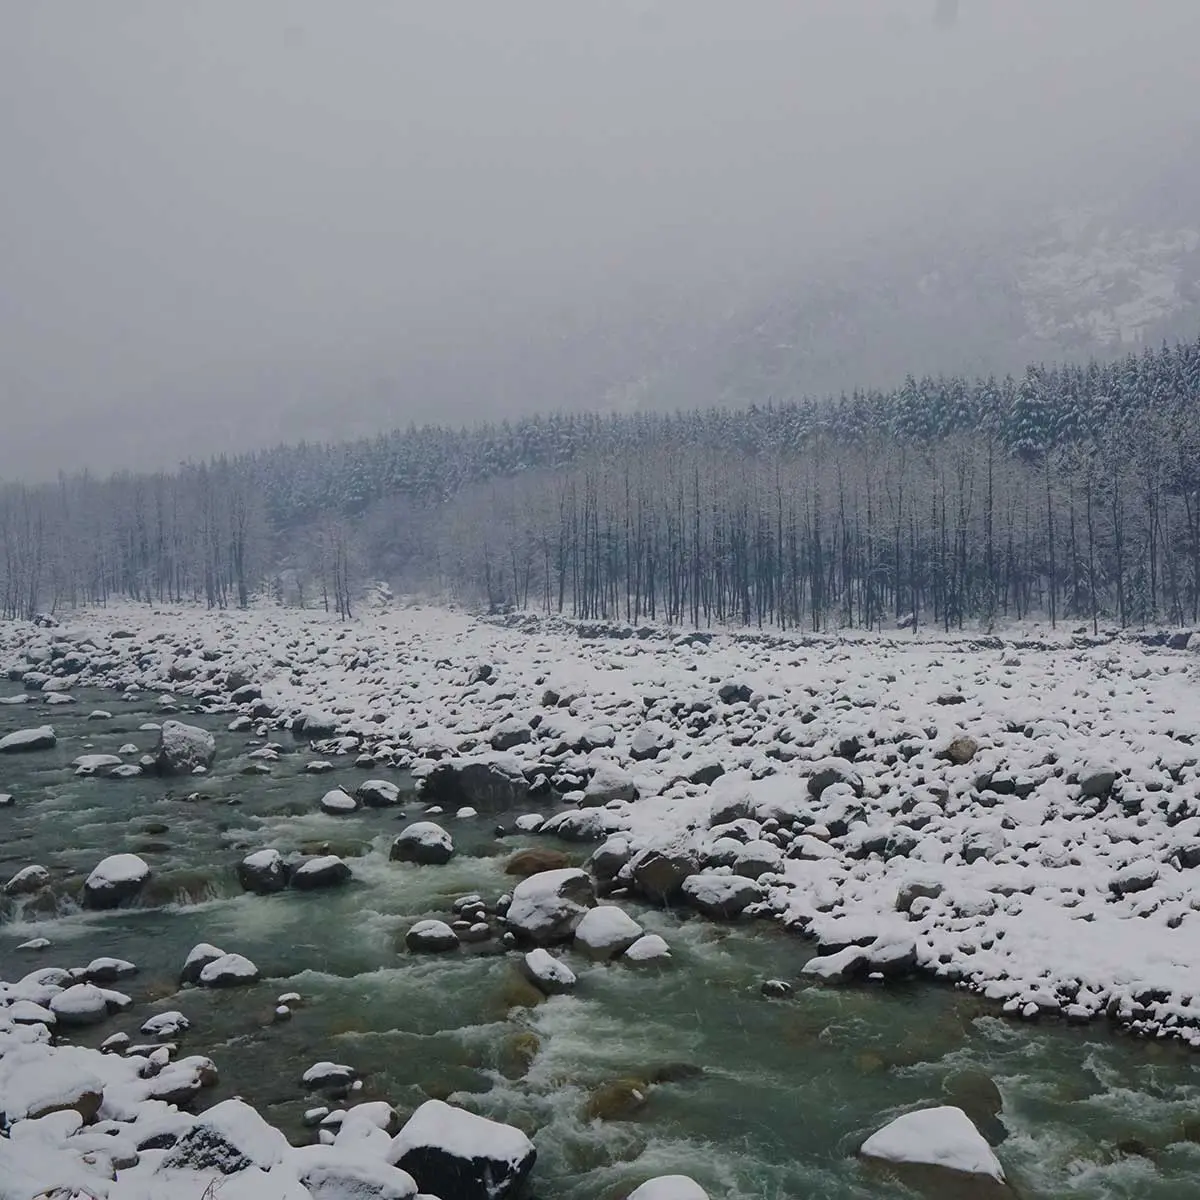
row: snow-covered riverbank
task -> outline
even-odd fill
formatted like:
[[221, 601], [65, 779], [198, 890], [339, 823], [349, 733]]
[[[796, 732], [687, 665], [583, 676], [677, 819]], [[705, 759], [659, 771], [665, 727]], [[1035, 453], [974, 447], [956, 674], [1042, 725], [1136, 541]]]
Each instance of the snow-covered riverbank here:
[[[123, 609], [87, 614], [59, 628], [0, 627], [0, 663], [32, 698], [16, 723], [34, 730], [54, 720], [47, 698], [98, 685], [171, 695], [162, 710], [207, 704], [253, 731], [303, 722], [303, 736], [331, 740], [327, 749], [411, 764], [433, 801], [546, 813], [559, 837], [601, 843], [591, 865], [601, 888], [619, 901], [623, 890], [698, 908], [714, 918], [761, 916], [815, 936], [823, 952], [792, 985], [921, 971], [971, 987], [1025, 1018], [1055, 1013], [1080, 1022], [1106, 1015], [1137, 1030], [1200, 1041], [1200, 919], [1191, 876], [1200, 860], [1196, 736], [1200, 731], [1195, 662], [1189, 652], [1119, 642], [1092, 648], [1013, 649], [1007, 645], [865, 639], [800, 644], [729, 637], [582, 638], [567, 627], [484, 622], [433, 608], [407, 608], [341, 626], [321, 616], [276, 609], [220, 614]], [[40, 1046], [43, 1026], [13, 1020], [4, 1037]], [[275, 1167], [300, 1184], [295, 1164], [283, 1151]], [[27, 984], [56, 989], [66, 977]]]

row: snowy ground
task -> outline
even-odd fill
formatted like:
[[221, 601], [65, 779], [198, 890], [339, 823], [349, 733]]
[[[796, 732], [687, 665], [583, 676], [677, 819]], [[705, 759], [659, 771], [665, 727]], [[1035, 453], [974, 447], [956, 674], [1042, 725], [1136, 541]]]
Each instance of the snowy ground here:
[[[1195, 654], [1123, 642], [1075, 650], [1066, 636], [1048, 649], [974, 648], [971, 641], [864, 638], [798, 643], [717, 635], [707, 644], [681, 636], [584, 639], [564, 625], [490, 623], [442, 609], [412, 606], [340, 626], [322, 615], [279, 609], [224, 613], [117, 609], [91, 613], [55, 631], [16, 625], [0, 628], [0, 661], [39, 684], [45, 654], [58, 654], [55, 687], [98, 682], [174, 692], [178, 697], [224, 697], [229, 671], [256, 683], [283, 718], [298, 713], [412, 752], [418, 773], [439, 759], [491, 759], [510, 772], [595, 775], [598, 803], [631, 778], [639, 798], [583, 811], [578, 831], [626, 834], [634, 853], [648, 846], [682, 852], [707, 873], [730, 874], [728, 838], [754, 845], [772, 868], [757, 875], [767, 909], [815, 934], [826, 947], [911, 939], [919, 968], [981, 990], [1026, 1015], [1061, 1009], [1077, 1020], [1106, 1011], [1124, 1024], [1200, 1038], [1200, 882], [1190, 864], [1200, 861], [1200, 695]], [[706, 766], [726, 773], [711, 785], [687, 781]], [[741, 824], [712, 832], [714, 816]]]
[[[567, 807], [542, 793], [527, 800], [530, 812], [565, 812], [551, 822], [560, 835], [604, 842], [595, 869], [612, 892], [661, 888], [706, 913], [776, 919], [817, 939], [822, 953], [806, 970], [811, 981], [924, 972], [981, 992], [1015, 1015], [1085, 1021], [1106, 1016], [1135, 1031], [1200, 1043], [1200, 852], [1197, 665], [1191, 652], [1116, 641], [1098, 647], [1074, 646], [1067, 634], [1050, 644], [917, 638], [787, 639], [673, 635], [585, 638], [563, 622], [483, 622], [457, 612], [414, 605], [340, 625], [322, 615], [277, 609], [217, 614], [125, 608], [85, 614], [56, 629], [0, 626], [0, 667], [38, 698], [96, 684], [174, 694], [181, 702], [215, 705], [272, 728], [303, 715], [309, 730], [353, 734], [345, 749], [390, 747], [421, 775], [478, 763], [521, 790], [541, 776], [567, 791]], [[45, 1026], [18, 1023], [0, 1009], [0, 1069], [38, 1058]], [[32, 1002], [48, 1002], [67, 978], [26, 984]], [[134, 1081], [122, 1075], [113, 1094], [137, 1112]], [[29, 704], [27, 727], [52, 723], [53, 708]], [[272, 1165], [293, 1181], [304, 1174], [282, 1149]], [[229, 694], [247, 683], [263, 692], [233, 704]], [[79, 1131], [46, 1131], [56, 1145]]]

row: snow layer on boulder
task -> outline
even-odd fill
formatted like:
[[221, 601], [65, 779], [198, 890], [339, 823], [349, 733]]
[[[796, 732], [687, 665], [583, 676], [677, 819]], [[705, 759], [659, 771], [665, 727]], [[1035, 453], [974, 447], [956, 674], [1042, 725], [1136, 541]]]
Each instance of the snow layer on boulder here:
[[859, 1151], [863, 1156], [891, 1162], [937, 1166], [968, 1174], [982, 1175], [1004, 1182], [1004, 1169], [986, 1141], [963, 1111], [955, 1106], [940, 1106], [904, 1114], [894, 1120], [867, 1139]]
[[709, 1200], [708, 1195], [701, 1186], [689, 1177], [681, 1175], [670, 1175], [655, 1178], [647, 1181], [630, 1193], [628, 1200]]

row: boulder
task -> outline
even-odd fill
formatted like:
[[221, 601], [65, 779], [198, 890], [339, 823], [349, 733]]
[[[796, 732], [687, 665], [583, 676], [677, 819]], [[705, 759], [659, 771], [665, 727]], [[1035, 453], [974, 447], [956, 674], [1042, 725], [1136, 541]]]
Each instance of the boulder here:
[[358, 800], [342, 789], [337, 787], [325, 793], [322, 797], [320, 803], [321, 810], [330, 815], [347, 815], [358, 810], [359, 806]]
[[391, 861], [409, 862], [425, 865], [442, 865], [449, 861], [454, 852], [453, 840], [447, 831], [434, 822], [417, 822], [407, 827], [394, 839], [390, 852]]
[[1111, 790], [1117, 778], [1116, 770], [1105, 767], [1100, 768], [1089, 768], [1079, 773], [1080, 796], [1087, 798], [1097, 798], [1107, 796]]
[[527, 722], [518, 718], [510, 718], [499, 723], [493, 730], [489, 739], [489, 743], [494, 750], [503, 752], [532, 741], [533, 731]]
[[4, 886], [4, 894], [13, 897], [31, 894], [49, 885], [51, 878], [49, 871], [43, 866], [37, 864], [33, 864], [23, 868], [15, 873]]
[[395, 806], [399, 802], [400, 791], [397, 785], [389, 781], [381, 779], [368, 779], [358, 786], [355, 791], [355, 796], [365, 807], [378, 808]]
[[521, 961], [521, 971], [530, 982], [547, 996], [563, 994], [574, 990], [578, 979], [569, 966], [542, 948], [537, 948], [524, 955]]
[[630, 756], [635, 761], [653, 760], [674, 745], [674, 735], [667, 727], [657, 722], [648, 722], [635, 733], [631, 741]]
[[288, 883], [288, 870], [280, 852], [272, 848], [268, 848], [251, 853], [241, 860], [237, 867], [238, 880], [244, 890], [259, 894], [268, 894], [280, 891], [286, 888]]
[[66, 988], [50, 998], [49, 1007], [59, 1026], [84, 1026], [99, 1023], [109, 1016], [109, 993], [91, 984], [83, 983]]
[[86, 754], [76, 758], [72, 764], [75, 768], [75, 775], [82, 777], [97, 776], [106, 777], [124, 765], [121, 758], [117, 755], [105, 754]]
[[163, 775], [188, 775], [199, 769], [207, 770], [215, 759], [216, 747], [214, 736], [204, 729], [168, 719], [162, 725], [158, 744], [155, 754], [155, 762], [158, 772]]
[[185, 1131], [159, 1165], [166, 1170], [215, 1171], [222, 1175], [231, 1175], [254, 1168], [267, 1171], [281, 1163], [291, 1149], [284, 1135], [273, 1127], [252, 1107], [239, 1099], [227, 1099], [205, 1111], [191, 1128]]
[[585, 842], [602, 840], [609, 834], [616, 823], [614, 815], [604, 808], [586, 808], [559, 813], [545, 821], [538, 831], [543, 834], [554, 836], [562, 840], [572, 842]]
[[429, 1100], [420, 1106], [392, 1142], [386, 1159], [414, 1177], [422, 1192], [451, 1200], [510, 1200], [519, 1193], [534, 1164], [537, 1152], [528, 1137], [516, 1128], [484, 1118], [437, 1100]]
[[745, 909], [763, 898], [763, 891], [755, 881], [739, 876], [700, 873], [689, 876], [682, 885], [682, 896], [694, 907], [704, 915], [714, 919], [732, 919], [741, 914]]
[[405, 944], [410, 951], [440, 953], [458, 949], [460, 944], [458, 936], [452, 928], [442, 920], [421, 920], [410, 928], [405, 937]]
[[303, 1074], [301, 1078], [302, 1085], [309, 1090], [335, 1093], [347, 1089], [358, 1077], [358, 1071], [347, 1065], [323, 1060], [312, 1065]]
[[782, 849], [774, 843], [759, 839], [751, 841], [740, 847], [733, 859], [732, 867], [735, 874], [754, 880], [767, 873], [777, 871], [783, 862], [784, 855]]
[[975, 738], [965, 734], [961, 734], [953, 738], [942, 753], [944, 759], [955, 765], [964, 765], [970, 762], [978, 752], [979, 744]]
[[479, 759], [463, 759], [438, 763], [423, 782], [422, 795], [433, 802], [457, 807], [466, 804], [485, 812], [505, 810], [518, 806], [528, 793], [529, 786], [519, 762], [505, 755]]
[[207, 943], [200, 943], [193, 947], [186, 959], [180, 974], [180, 982], [195, 984], [199, 983], [201, 972], [207, 965], [224, 957], [225, 953], [222, 949]]
[[29, 752], [50, 749], [56, 745], [57, 739], [54, 729], [49, 724], [34, 728], [15, 731], [0, 738], [0, 753], [10, 753]]
[[962, 1110], [952, 1106], [941, 1106], [908, 1113], [896, 1118], [866, 1140], [859, 1151], [862, 1156], [895, 1164], [911, 1164], [941, 1168], [961, 1175], [980, 1176], [1002, 1183], [1005, 1178], [1003, 1167], [985, 1140]]
[[513, 854], [505, 863], [505, 874], [525, 878], [546, 871], [561, 869], [570, 865], [567, 855], [561, 851], [550, 848], [539, 848], [522, 849]]
[[575, 931], [574, 946], [594, 961], [608, 961], [621, 955], [643, 935], [643, 928], [621, 909], [613, 905], [601, 905], [587, 910]]
[[709, 1200], [708, 1195], [702, 1187], [691, 1178], [683, 1175], [670, 1175], [652, 1178], [638, 1187], [628, 1196], [628, 1200]]
[[572, 936], [588, 910], [595, 905], [595, 894], [592, 881], [585, 871], [575, 868], [565, 868], [536, 874], [520, 882], [514, 890], [506, 916], [507, 924], [519, 938], [539, 944], [545, 944], [567, 940]]
[[351, 877], [350, 867], [339, 857], [334, 855], [324, 855], [307, 859], [292, 871], [289, 882], [291, 887], [300, 890], [317, 890], [341, 885], [349, 881]]
[[627, 949], [622, 957], [622, 961], [638, 965], [647, 963], [660, 962], [671, 958], [670, 945], [658, 934], [645, 934], [640, 937]]
[[651, 849], [644, 851], [633, 860], [630, 869], [631, 880], [636, 890], [645, 898], [655, 903], [666, 905], [680, 899], [685, 881], [698, 870], [698, 865], [694, 858], [686, 854]]
[[226, 988], [254, 984], [259, 978], [259, 971], [255, 964], [243, 956], [236, 954], [226, 954], [205, 964], [200, 971], [197, 980], [201, 987], [218, 988]]
[[835, 757], [830, 757], [812, 764], [808, 785], [809, 794], [815, 800], [819, 799], [827, 788], [835, 784], [845, 784], [851, 789], [856, 797], [861, 798], [864, 788], [862, 777], [846, 759]]
[[150, 867], [136, 854], [122, 853], [107, 857], [96, 866], [85, 881], [82, 900], [84, 907], [95, 909], [112, 909], [138, 894], [150, 876]]
[[311, 1200], [415, 1200], [419, 1187], [410, 1174], [399, 1168], [372, 1158], [352, 1146], [343, 1147], [340, 1143], [332, 1147], [320, 1145], [304, 1147], [291, 1153], [289, 1162]]
[[597, 766], [585, 789], [582, 805], [589, 807], [601, 807], [613, 801], [631, 802], [637, 798], [637, 788], [631, 776], [615, 763], [604, 762]]

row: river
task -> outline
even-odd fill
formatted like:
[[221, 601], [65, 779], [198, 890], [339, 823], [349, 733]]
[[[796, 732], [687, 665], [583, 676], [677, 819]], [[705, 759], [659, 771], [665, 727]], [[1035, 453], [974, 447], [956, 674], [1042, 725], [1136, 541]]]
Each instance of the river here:
[[[244, 775], [255, 741], [227, 731], [228, 715], [183, 717], [215, 732], [219, 758], [207, 777], [181, 780], [76, 778], [70, 763], [81, 753], [114, 753], [127, 742], [151, 750], [157, 735], [142, 725], [164, 719], [153, 695], [127, 702], [110, 693], [79, 691], [76, 705], [0, 707], [0, 733], [50, 720], [60, 737], [56, 749], [0, 758], [0, 791], [15, 794], [15, 806], [0, 810], [0, 878], [37, 861], [54, 874], [57, 906], [8, 901], [0, 916], [0, 978], [15, 979], [39, 965], [82, 965], [99, 954], [129, 958], [141, 972], [120, 984], [136, 1007], [77, 1037], [92, 1046], [119, 1029], [133, 1034], [150, 1013], [179, 1007], [192, 1022], [180, 1052], [210, 1054], [221, 1069], [221, 1083], [208, 1099], [241, 1094], [297, 1141], [311, 1136], [300, 1118], [316, 1100], [298, 1085], [303, 1068], [322, 1058], [346, 1062], [365, 1073], [364, 1099], [386, 1098], [405, 1114], [429, 1095], [448, 1098], [529, 1131], [539, 1148], [531, 1193], [542, 1200], [611, 1200], [650, 1174], [684, 1171], [727, 1200], [970, 1195], [881, 1173], [854, 1157], [860, 1140], [908, 1105], [957, 1102], [994, 1141], [1018, 1196], [1172, 1200], [1195, 1196], [1200, 1169], [1200, 1088], [1191, 1051], [1114, 1036], [1100, 1026], [1012, 1023], [974, 997], [926, 982], [841, 989], [804, 986], [796, 973], [812, 952], [803, 941], [766, 925], [719, 925], [622, 901], [626, 910], [672, 945], [671, 963], [652, 968], [592, 964], [569, 955], [580, 981], [575, 994], [538, 1002], [496, 944], [445, 956], [415, 956], [404, 950], [404, 933], [419, 917], [446, 917], [454, 898], [475, 891], [491, 901], [516, 882], [502, 871], [508, 854], [546, 839], [495, 836], [495, 816], [441, 817], [458, 851], [445, 867], [388, 862], [390, 841], [421, 805], [329, 816], [317, 808], [324, 791], [377, 775], [411, 788], [403, 772], [363, 771], [342, 757], [331, 774], [305, 773], [315, 754], [285, 733], [270, 775]], [[243, 895], [233, 866], [250, 849], [315, 847], [327, 843], [351, 863], [355, 881], [339, 891]], [[139, 906], [108, 913], [82, 913], [74, 901], [83, 877], [105, 854], [140, 853], [155, 871]], [[264, 979], [252, 987], [219, 992], [176, 987], [187, 950], [202, 940], [253, 959]], [[304, 998], [289, 1022], [272, 1020], [275, 997], [293, 990]], [[759, 984], [769, 978], [790, 980], [796, 991], [782, 1001], [763, 998]], [[36, 954], [16, 947], [34, 936], [50, 938], [51, 947]], [[587, 848], [561, 846], [582, 862]], [[98, 707], [112, 719], [87, 720]]]

